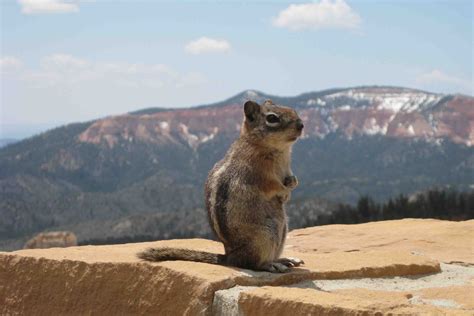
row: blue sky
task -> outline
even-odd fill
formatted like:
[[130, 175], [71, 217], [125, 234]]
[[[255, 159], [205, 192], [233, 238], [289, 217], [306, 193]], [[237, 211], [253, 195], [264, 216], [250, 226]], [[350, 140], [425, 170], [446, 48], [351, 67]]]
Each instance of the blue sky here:
[[1, 120], [0, 137], [22, 137], [59, 124], [87, 120], [148, 107], [181, 107], [219, 101], [246, 89], [257, 89], [271, 94], [290, 95], [328, 88], [375, 84], [404, 86], [442, 93], [473, 94], [473, 1], [354, 1], [328, 0], [308, 2], [261, 1], [256, 3], [235, 1], [229, 2], [114, 1], [4, 0], [0, 2], [1, 16]]

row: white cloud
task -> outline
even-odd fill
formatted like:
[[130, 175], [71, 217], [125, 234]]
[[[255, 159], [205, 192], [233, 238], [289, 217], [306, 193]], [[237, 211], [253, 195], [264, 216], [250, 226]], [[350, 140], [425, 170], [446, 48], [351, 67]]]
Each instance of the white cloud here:
[[[66, 54], [55, 54], [42, 58], [39, 69], [25, 69], [22, 74], [21, 78], [25, 81], [38, 87], [68, 87], [86, 85], [93, 83], [100, 85], [143, 88], [178, 87], [183, 87], [198, 86], [206, 81], [203, 75], [196, 73], [180, 73], [168, 66], [163, 64], [128, 63], [96, 62], [92, 62], [85, 59]], [[14, 64], [14, 60], [6, 61], [6, 63]]]
[[343, 0], [337, 0], [333, 1], [329, 0], [323, 0], [319, 2], [303, 4], [293, 4], [284, 10], [280, 12], [278, 16], [273, 20], [273, 25], [277, 27], [287, 28], [293, 31], [308, 30], [316, 30], [326, 28], [351, 29], [355, 29], [359, 27], [361, 22], [360, 16]]
[[471, 94], [473, 93], [473, 82], [470, 80], [462, 78], [447, 74], [437, 69], [433, 69], [435, 70], [418, 75], [416, 79], [416, 83], [419, 84], [428, 86], [439, 85], [439, 84], [457, 87], [462, 91], [467, 92]]
[[22, 61], [19, 59], [15, 57], [11, 56], [5, 56], [0, 58], [0, 69], [2, 72], [6, 72], [13, 71], [20, 69], [23, 65]]
[[41, 63], [42, 66], [46, 68], [66, 69], [75, 68], [83, 68], [88, 66], [90, 64], [86, 60], [74, 57], [74, 56], [66, 54], [54, 54], [44, 58]]
[[215, 53], [225, 53], [230, 51], [231, 47], [229, 42], [225, 40], [214, 39], [206, 37], [202, 37], [192, 41], [188, 43], [185, 47], [185, 51], [192, 54]]
[[[215, 86], [208, 83], [208, 79], [202, 74], [191, 71], [179, 71], [168, 65], [157, 63], [142, 63], [107, 61], [99, 61], [68, 54], [53, 54], [40, 59], [38, 63], [25, 64], [12, 73], [1, 73], [2, 89], [2, 103], [10, 105], [2, 108], [3, 121], [26, 124], [56, 121], [69, 122], [87, 120], [107, 115], [122, 113], [135, 109], [157, 106], [164, 107], [195, 104], [196, 95], [209, 102], [214, 98]], [[13, 58], [1, 58], [1, 66], [8, 66], [20, 64]]]
[[21, 12], [25, 14], [43, 14], [66, 13], [74, 13], [79, 11], [79, 6], [75, 1], [59, 0], [18, 0], [18, 2], [21, 6]]

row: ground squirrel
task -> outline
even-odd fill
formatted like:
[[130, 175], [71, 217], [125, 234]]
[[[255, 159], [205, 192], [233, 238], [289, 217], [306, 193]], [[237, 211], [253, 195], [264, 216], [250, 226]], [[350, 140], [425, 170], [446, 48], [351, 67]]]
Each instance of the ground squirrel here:
[[150, 248], [138, 254], [138, 257], [149, 261], [182, 260], [204, 262], [272, 272], [285, 272], [291, 267], [298, 266], [304, 262], [296, 258], [280, 258], [287, 233], [287, 219], [284, 207], [290, 196], [290, 192], [299, 184], [290, 167], [291, 147], [301, 134], [304, 126], [301, 120], [293, 109], [274, 104], [270, 99], [261, 104], [248, 100], [244, 105], [244, 119], [241, 129], [240, 137], [233, 143], [223, 159], [216, 164], [210, 172], [205, 187], [205, 197], [209, 220], [212, 229], [225, 248], [225, 255], [216, 254], [200, 251], [171, 248]]

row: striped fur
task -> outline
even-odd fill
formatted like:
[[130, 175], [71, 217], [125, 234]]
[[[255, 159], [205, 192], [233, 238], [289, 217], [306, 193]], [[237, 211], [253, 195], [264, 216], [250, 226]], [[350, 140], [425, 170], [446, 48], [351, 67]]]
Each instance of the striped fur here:
[[[290, 267], [300, 265], [302, 261], [279, 258], [283, 249], [287, 228], [287, 219], [284, 206], [297, 182], [291, 170], [291, 148], [295, 140], [301, 135], [302, 123], [294, 110], [276, 105], [268, 100], [262, 105], [249, 101], [244, 106], [244, 120], [239, 138], [233, 143], [223, 159], [216, 164], [209, 173], [205, 188], [205, 200], [210, 225], [217, 237], [224, 245], [226, 255], [222, 255], [184, 249], [164, 248], [151, 248], [139, 254], [140, 258], [150, 261], [177, 260], [186, 260], [229, 265], [246, 268], [274, 272], [284, 272]], [[266, 124], [267, 113], [277, 116], [282, 124]]]
[[149, 248], [144, 251], [137, 254], [139, 258], [144, 260], [156, 262], [161, 261], [171, 261], [176, 260], [191, 261], [207, 263], [212, 264], [225, 264], [225, 256], [220, 254], [216, 254], [202, 251], [198, 251], [186, 249], [176, 248], [160, 247], [162, 248]]

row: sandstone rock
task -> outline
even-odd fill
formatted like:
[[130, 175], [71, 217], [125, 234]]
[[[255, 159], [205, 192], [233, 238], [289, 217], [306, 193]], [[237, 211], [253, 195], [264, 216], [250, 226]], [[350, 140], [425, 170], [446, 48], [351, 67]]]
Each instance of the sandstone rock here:
[[193, 266], [186, 267], [188, 263], [179, 264], [177, 269], [166, 267], [173, 266], [172, 262], [157, 264], [140, 263], [133, 254], [144, 246], [136, 243], [135, 245], [60, 248], [41, 250], [23, 250], [16, 253], [2, 253], [0, 257], [0, 314], [39, 315], [80, 315], [84, 314], [107, 315], [119, 314], [124, 315], [185, 315], [208, 314], [215, 290], [234, 286], [233, 280], [220, 277], [219, 271], [226, 268], [209, 266], [197, 263]]
[[474, 315], [474, 286], [470, 284], [467, 285], [459, 286], [439, 287], [437, 288], [429, 288], [418, 291], [414, 293], [415, 297], [420, 297], [422, 304], [428, 304], [442, 306], [446, 306], [464, 310], [469, 311]]
[[54, 232], [47, 232], [41, 233], [37, 235], [25, 243], [24, 249], [30, 249], [60, 247], [66, 247], [77, 246], [77, 239], [74, 233], [66, 231], [58, 231]]
[[[119, 314], [205, 315], [217, 312], [232, 315], [240, 312], [245, 315], [270, 314], [281, 315], [286, 314], [303, 315], [309, 313], [333, 314], [388, 313], [454, 314], [473, 313], [473, 308], [469, 294], [473, 285], [474, 267], [469, 267], [471, 240], [460, 235], [470, 234], [474, 226], [474, 221], [456, 223], [426, 220], [404, 220], [356, 225], [336, 225], [298, 230], [291, 233], [285, 255], [298, 257], [306, 261], [305, 265], [285, 274], [275, 274], [201, 263], [177, 261], [154, 263], [142, 262], [134, 256], [137, 252], [151, 246], [179, 247], [220, 253], [224, 250], [220, 243], [203, 239], [173, 240], [133, 244], [22, 250], [9, 253], [0, 253], [0, 314], [44, 315], [67, 314], [96, 314], [100, 315]], [[386, 280], [383, 282], [400, 282], [405, 279], [420, 283], [422, 287], [378, 287], [363, 289], [349, 282], [355, 280]], [[446, 271], [457, 265], [441, 264], [436, 260], [463, 262], [467, 266]], [[445, 277], [457, 279], [454, 283], [445, 283], [442, 279], [434, 277], [448, 273]], [[344, 283], [349, 286], [330, 286], [322, 281]], [[388, 226], [400, 232], [398, 237]], [[429, 288], [430, 281], [436, 288]]]
[[240, 312], [247, 316], [258, 315], [270, 315], [274, 316], [285, 315], [381, 315], [385, 314], [398, 315], [469, 315], [469, 311], [459, 310], [452, 310], [430, 305], [414, 304], [410, 301], [410, 297], [406, 293], [374, 291], [363, 289], [342, 290], [333, 292], [325, 292], [314, 289], [306, 289], [282, 287], [263, 287], [258, 289], [247, 292], [242, 292], [239, 301], [239, 308]]
[[359, 251], [372, 249], [393, 251], [397, 250], [409, 252], [419, 255], [424, 255], [436, 260], [448, 263], [455, 263], [474, 264], [474, 220], [455, 222], [430, 219], [404, 219], [391, 221], [375, 222], [358, 225], [332, 225], [308, 228], [292, 231], [289, 235], [287, 243], [288, 248], [296, 251], [308, 253], [331, 253], [339, 251]]

